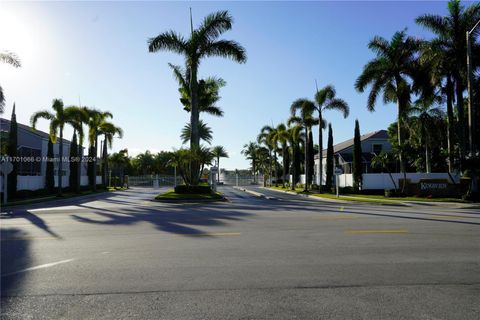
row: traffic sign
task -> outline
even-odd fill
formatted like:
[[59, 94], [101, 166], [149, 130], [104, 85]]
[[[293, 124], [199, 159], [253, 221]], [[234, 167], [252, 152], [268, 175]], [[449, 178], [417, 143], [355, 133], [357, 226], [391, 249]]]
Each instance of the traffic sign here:
[[11, 162], [2, 162], [0, 165], [0, 171], [5, 174], [7, 175], [11, 173], [13, 170], [13, 166]]

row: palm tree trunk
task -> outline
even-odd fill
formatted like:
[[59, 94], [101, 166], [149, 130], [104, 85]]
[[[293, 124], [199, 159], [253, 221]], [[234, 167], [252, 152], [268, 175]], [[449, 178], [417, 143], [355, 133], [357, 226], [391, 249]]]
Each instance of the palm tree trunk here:
[[296, 155], [297, 151], [297, 147], [295, 143], [293, 144], [292, 145], [292, 177], [291, 190], [295, 190], [296, 179], [296, 175], [297, 157]]
[[217, 184], [220, 180], [220, 168], [219, 161], [220, 157], [217, 157]]
[[305, 176], [305, 184], [304, 191], [307, 192], [308, 190], [308, 173], [309, 175], [308, 168], [309, 163], [308, 154], [308, 148], [309, 142], [308, 144], [309, 134], [308, 127], [305, 127], [305, 135], [306, 133], [305, 140], [305, 162], [305, 166], [304, 170]]
[[274, 159], [273, 157], [274, 163], [274, 172], [275, 178], [274, 176], [275, 180], [275, 187], [278, 187], [278, 180], [277, 163], [277, 153], [275, 149], [274, 151]]
[[106, 187], [107, 189], [107, 178], [108, 168], [108, 164], [107, 157], [108, 159], [107, 144], [107, 138], [105, 134], [105, 138], [103, 146], [103, 150], [102, 159], [103, 164], [102, 183], [105, 189]]
[[448, 126], [447, 130], [448, 140], [448, 161], [449, 173], [453, 172], [454, 168], [454, 126], [453, 103], [453, 86], [451, 76], [450, 78], [450, 74], [447, 78], [446, 92], [447, 98], [447, 112]]
[[97, 156], [98, 136], [95, 132], [94, 150], [93, 159], [94, 157], [93, 170], [93, 192], [96, 192], [96, 188], [97, 184], [96, 180], [97, 172]]
[[460, 155], [460, 169], [462, 169], [462, 163], [465, 157], [466, 139], [465, 131], [464, 106], [463, 89], [462, 81], [459, 74], [458, 74], [455, 81], [456, 85], [457, 108], [458, 116], [458, 123], [460, 143], [459, 147]]
[[77, 185], [75, 186], [75, 190], [78, 194], [80, 192], [81, 182], [81, 169], [82, 165], [83, 149], [81, 144], [79, 144], [78, 147], [78, 153], [79, 159], [78, 157], [77, 175]]
[[[191, 151], [199, 147], [199, 133], [198, 129], [199, 119], [198, 100], [197, 83], [197, 65], [193, 64], [190, 71], [190, 86], [191, 108], [191, 132], [190, 147]], [[190, 162], [190, 169], [191, 179], [190, 183], [197, 186], [199, 178], [199, 165], [198, 161], [194, 160]]]
[[283, 147], [283, 157], [282, 155], [283, 161], [283, 174], [282, 183], [282, 187], [285, 188], [285, 183], [287, 171], [287, 155], [288, 149], [286, 143]]
[[322, 191], [322, 187], [323, 167], [323, 141], [322, 120], [322, 115], [320, 110], [319, 113], [319, 165], [318, 169], [319, 179], [319, 184], [318, 184], [320, 194]]
[[63, 152], [63, 127], [60, 127], [59, 154], [60, 156], [58, 168], [58, 196], [62, 196], [62, 172]]

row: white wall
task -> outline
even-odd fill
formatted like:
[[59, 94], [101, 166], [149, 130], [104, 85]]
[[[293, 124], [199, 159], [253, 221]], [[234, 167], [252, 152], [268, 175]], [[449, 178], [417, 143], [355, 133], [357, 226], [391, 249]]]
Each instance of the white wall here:
[[[363, 190], [380, 189], [395, 189], [394, 185], [388, 173], [372, 173], [370, 174], [363, 174]], [[411, 183], [418, 183], [422, 179], [445, 179], [451, 183], [451, 179], [447, 173], [406, 173], [407, 179], [409, 179]], [[339, 176], [339, 187], [353, 186], [353, 174], [343, 174]], [[397, 188], [399, 188], [399, 180], [404, 178], [404, 173], [392, 173], [392, 177], [395, 182]], [[452, 174], [455, 183], [459, 183], [461, 176]]]
[[[45, 176], [17, 176], [17, 190], [34, 190], [43, 189], [45, 186]], [[69, 176], [64, 176], [62, 180], [62, 187], [69, 187]], [[81, 185], [84, 186], [88, 185], [88, 176], [81, 176]], [[0, 175], [0, 191], [3, 191], [3, 175]], [[96, 177], [97, 184], [101, 184], [101, 175]], [[58, 187], [58, 178], [56, 175], [54, 178], [55, 183], [55, 187]]]

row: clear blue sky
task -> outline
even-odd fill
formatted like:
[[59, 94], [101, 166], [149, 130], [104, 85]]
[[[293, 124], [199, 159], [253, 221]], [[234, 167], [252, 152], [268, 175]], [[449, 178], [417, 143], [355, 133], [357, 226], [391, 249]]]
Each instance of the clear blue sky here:
[[[364, 65], [373, 55], [366, 45], [375, 34], [390, 38], [394, 32], [408, 27], [409, 34], [422, 37], [432, 37], [428, 32], [415, 25], [414, 18], [423, 13], [446, 14], [446, 2], [429, 2], [164, 2], [12, 3], [0, 2], [0, 49], [14, 51], [21, 57], [23, 64], [21, 70], [0, 64], [0, 81], [7, 97], [7, 107], [4, 116], [9, 118], [13, 102], [17, 104], [17, 120], [28, 125], [32, 112], [50, 107], [52, 98], [62, 98], [66, 104], [78, 104], [79, 96], [82, 104], [110, 111], [115, 115], [113, 121], [125, 130], [124, 139], [114, 141], [114, 150], [128, 148], [131, 155], [149, 149], [154, 152], [180, 147], [179, 132], [190, 116], [182, 109], [178, 99], [177, 85], [166, 63], [183, 64], [182, 57], [169, 53], [148, 53], [147, 39], [169, 29], [173, 29], [185, 35], [189, 33], [189, 7], [192, 7], [194, 24], [198, 24], [205, 15], [217, 10], [229, 10], [235, 19], [233, 30], [223, 35], [224, 39], [235, 39], [247, 49], [248, 61], [244, 66], [221, 58], [206, 59], [200, 66], [200, 76], [216, 75], [226, 79], [227, 85], [221, 92], [222, 99], [219, 104], [225, 112], [224, 118], [202, 117], [212, 127], [214, 135], [213, 145], [224, 145], [230, 154], [230, 159], [222, 160], [222, 165], [230, 169], [249, 167], [240, 152], [244, 143], [254, 139], [263, 125], [287, 121], [291, 102], [300, 97], [314, 98], [316, 78], [320, 87], [330, 83], [336, 87], [338, 96], [350, 103], [351, 115], [346, 120], [332, 111], [324, 116], [333, 124], [335, 144], [352, 137], [354, 121], [358, 117], [362, 133], [386, 128], [397, 117], [394, 105], [384, 106], [380, 100], [375, 114], [366, 110], [367, 94], [358, 94], [353, 86]], [[39, 129], [48, 130], [47, 121], [39, 123]], [[70, 138], [73, 131], [69, 128], [66, 132], [66, 138]]]

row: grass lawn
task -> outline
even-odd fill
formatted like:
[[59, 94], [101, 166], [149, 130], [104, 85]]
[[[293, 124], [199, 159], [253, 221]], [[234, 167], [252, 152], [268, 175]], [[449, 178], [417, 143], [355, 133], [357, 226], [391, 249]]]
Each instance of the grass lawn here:
[[[437, 202], [448, 202], [467, 203], [471, 203], [468, 201], [456, 198], [432, 198], [410, 197], [386, 197], [382, 195], [373, 195], [351, 194], [341, 194], [339, 198], [334, 194], [325, 193], [319, 194], [315, 192], [308, 192], [307, 194], [312, 196], [329, 199], [344, 200], [348, 201], [367, 202], [375, 203], [392, 204], [393, 202], [410, 201]], [[289, 188], [285, 188], [272, 186], [268, 188], [282, 191], [286, 191], [295, 192], [298, 194], [306, 194], [303, 192], [304, 188], [296, 188], [294, 191]]]
[[217, 192], [213, 192], [208, 194], [183, 194], [175, 193], [174, 190], [170, 190], [166, 192], [158, 195], [154, 198], [157, 200], [174, 200], [172, 201], [179, 200], [222, 200], [223, 198], [222, 194]]
[[472, 203], [469, 201], [464, 200], [457, 198], [433, 198], [411, 197], [386, 197], [382, 195], [363, 195], [353, 194], [349, 194], [345, 196], [354, 197], [359, 197], [373, 199], [395, 200], [400, 201], [414, 201], [435, 202], [447, 202], [468, 203]]

